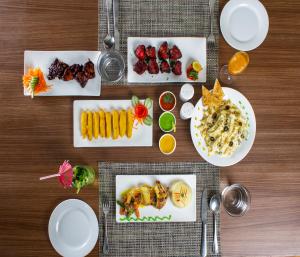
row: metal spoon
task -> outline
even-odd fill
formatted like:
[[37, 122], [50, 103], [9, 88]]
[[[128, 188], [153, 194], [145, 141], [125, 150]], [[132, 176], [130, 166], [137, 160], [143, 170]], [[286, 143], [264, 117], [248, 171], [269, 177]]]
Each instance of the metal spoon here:
[[217, 223], [216, 216], [219, 212], [221, 202], [221, 198], [219, 194], [216, 194], [211, 197], [209, 205], [210, 209], [213, 213], [214, 224], [213, 247], [212, 249], [214, 254], [218, 254], [219, 252], [218, 240], [217, 235]]
[[107, 35], [105, 37], [103, 42], [104, 44], [105, 49], [110, 49], [114, 47], [115, 43], [115, 41], [114, 36], [111, 35], [110, 30], [110, 15], [111, 0], [106, 0], [106, 7], [107, 23]]

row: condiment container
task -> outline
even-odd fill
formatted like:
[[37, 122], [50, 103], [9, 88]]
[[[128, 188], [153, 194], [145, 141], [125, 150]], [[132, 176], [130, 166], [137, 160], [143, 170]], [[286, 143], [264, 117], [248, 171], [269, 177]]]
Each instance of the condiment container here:
[[159, 141], [159, 148], [162, 153], [166, 155], [170, 155], [171, 154], [175, 151], [176, 147], [176, 140], [174, 136], [170, 134], [165, 134], [163, 135], [162, 135]]
[[192, 103], [188, 102], [187, 102], [183, 104], [180, 110], [180, 118], [184, 120], [190, 119], [192, 116], [194, 109], [194, 105]]
[[181, 101], [186, 102], [190, 100], [194, 95], [194, 88], [191, 84], [187, 83], [183, 85], [182, 85], [179, 96]]

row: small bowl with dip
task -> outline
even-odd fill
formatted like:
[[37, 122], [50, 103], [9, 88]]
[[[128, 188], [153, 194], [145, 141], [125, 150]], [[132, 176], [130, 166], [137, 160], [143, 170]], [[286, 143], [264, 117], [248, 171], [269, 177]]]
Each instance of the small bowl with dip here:
[[167, 133], [172, 131], [176, 132], [176, 119], [173, 113], [166, 111], [161, 114], [159, 118], [159, 126], [162, 131]]
[[160, 108], [164, 111], [171, 111], [175, 108], [176, 104], [176, 98], [174, 94], [170, 91], [166, 91], [162, 93], [159, 98], [159, 104]]
[[171, 154], [175, 151], [176, 147], [176, 140], [174, 136], [170, 134], [165, 134], [163, 135], [162, 135], [159, 141], [159, 148], [162, 153], [166, 155], [170, 155]]

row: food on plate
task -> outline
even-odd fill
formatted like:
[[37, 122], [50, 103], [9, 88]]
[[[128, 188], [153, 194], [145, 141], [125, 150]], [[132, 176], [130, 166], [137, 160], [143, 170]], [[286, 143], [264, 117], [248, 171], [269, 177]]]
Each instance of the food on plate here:
[[106, 126], [105, 117], [105, 113], [103, 109], [100, 109], [99, 113], [99, 117], [100, 133], [100, 137], [104, 138], [107, 135], [105, 134], [106, 128], [105, 130]]
[[86, 138], [87, 134], [87, 112], [83, 111], [81, 113], [81, 134], [84, 139]]
[[224, 157], [231, 156], [248, 136], [248, 124], [247, 120], [243, 115], [241, 111], [230, 99], [226, 100], [223, 99], [224, 95], [223, 91], [217, 80], [216, 81], [212, 94], [207, 89], [202, 91], [205, 93], [205, 100], [203, 95], [203, 104], [205, 107], [203, 111], [203, 116], [200, 124], [198, 128], [206, 144], [208, 151], [208, 155], [220, 155]]
[[132, 133], [134, 121], [134, 116], [133, 112], [131, 108], [130, 107], [127, 111], [127, 124], [126, 122], [127, 127], [126, 129], [127, 133], [127, 137], [130, 138], [132, 137]]
[[23, 76], [23, 85], [25, 90], [30, 93], [30, 94], [32, 98], [36, 95], [43, 92], [47, 92], [49, 90], [50, 86], [46, 84], [46, 83], [43, 72], [42, 72], [40, 68], [30, 68], [27, 73]]
[[83, 65], [78, 64], [74, 64], [70, 66], [57, 58], [56, 58], [50, 66], [49, 69], [49, 73], [47, 77], [50, 80], [52, 80], [56, 78], [56, 77], [61, 80], [68, 81], [75, 79], [81, 86], [83, 88], [85, 87], [89, 79], [93, 79], [95, 77], [95, 73], [94, 64], [91, 60], [89, 60]]
[[143, 61], [146, 57], [146, 49], [144, 45], [138, 45], [136, 49], [135, 50], [135, 55], [139, 60]]
[[87, 113], [88, 118], [87, 123], [87, 131], [88, 139], [91, 140], [92, 140], [93, 136], [93, 122], [92, 113], [93, 112], [89, 111]]
[[159, 67], [156, 61], [156, 59], [150, 59], [148, 65], [148, 72], [151, 74], [158, 74], [159, 72]]
[[112, 122], [111, 113], [109, 112], [105, 112], [105, 116], [106, 130], [106, 138], [110, 138], [111, 136], [112, 126], [111, 122], [112, 124], [111, 120]]
[[178, 60], [174, 62], [175, 63], [171, 65], [172, 67], [172, 72], [176, 75], [181, 75], [182, 73], [182, 65], [181, 61], [178, 61]]
[[126, 133], [126, 126], [127, 128], [126, 120], [126, 116], [127, 114], [125, 110], [121, 110], [119, 115], [120, 117], [119, 123], [120, 125], [120, 129], [119, 134], [120, 132], [120, 137], [123, 137]]
[[113, 139], [117, 139], [119, 136], [119, 112], [117, 110], [113, 110], [112, 113], [112, 123], [113, 133], [112, 137]]
[[162, 61], [161, 61], [160, 65], [160, 69], [161, 73], [170, 73], [171, 71], [169, 63], [165, 60], [164, 60]]
[[134, 66], [134, 70], [137, 74], [141, 75], [142, 74], [146, 71], [148, 67], [146, 63], [144, 63], [146, 62], [142, 60], [138, 60], [136, 64]]
[[184, 182], [185, 181], [180, 180], [173, 183], [170, 188], [171, 195], [171, 199], [173, 203], [176, 207], [183, 208], [187, 207], [190, 203], [192, 198], [192, 191], [189, 185]]
[[146, 57], [149, 59], [156, 59], [156, 51], [155, 47], [154, 47], [150, 45], [146, 48]]
[[160, 151], [164, 154], [169, 155], [173, 153], [176, 147], [176, 141], [175, 137], [170, 134], [165, 134], [160, 138], [159, 143], [159, 147]]
[[136, 119], [139, 123], [144, 124], [149, 126], [152, 125], [153, 121], [153, 118], [149, 115], [149, 111], [152, 107], [152, 99], [148, 98], [145, 99], [144, 103], [141, 103], [138, 97], [137, 96], [133, 96], [131, 101], [134, 109], [134, 119]]
[[175, 44], [170, 50], [169, 47], [168, 42], [164, 41], [160, 46], [157, 54], [159, 58], [159, 63], [157, 62], [156, 57], [156, 47], [149, 45], [146, 49], [145, 45], [138, 45], [134, 51], [135, 55], [139, 60], [134, 64], [133, 69], [136, 73], [140, 75], [144, 74], [147, 69], [149, 74], [158, 74], [159, 72], [164, 73], [170, 73], [171, 71], [176, 75], [181, 75], [182, 73], [181, 69], [182, 63], [178, 60], [183, 56], [180, 50]]
[[168, 44], [165, 40], [165, 42], [163, 42], [159, 48], [158, 53], [158, 55], [159, 59], [164, 60], [170, 59], [169, 58], [169, 53]]
[[165, 112], [161, 114], [159, 118], [159, 126], [163, 132], [169, 132], [173, 131], [176, 132], [176, 120], [175, 115], [170, 112]]
[[99, 126], [100, 128], [99, 121], [99, 113], [97, 112], [93, 112], [93, 130], [94, 138], [96, 138], [96, 140], [99, 136]]
[[175, 95], [171, 92], [170, 91], [166, 91], [162, 93], [159, 98], [159, 104], [160, 108], [164, 111], [171, 111], [175, 108], [176, 104], [176, 99]]
[[150, 186], [146, 184], [139, 186], [130, 188], [124, 192], [121, 196], [121, 201], [116, 201], [120, 206], [120, 215], [124, 215], [128, 217], [135, 214], [138, 219], [140, 215], [139, 207], [150, 206], [155, 208], [160, 209], [164, 207], [166, 203], [168, 196], [169, 192], [167, 187], [161, 184], [160, 181], [156, 181], [154, 186]]
[[201, 65], [198, 61], [196, 61], [196, 60], [192, 62], [187, 69], [187, 76], [190, 80], [194, 81], [198, 80], [198, 76], [200, 71], [203, 69]]
[[169, 51], [169, 56], [170, 60], [174, 61], [180, 59], [182, 56], [182, 54], [179, 48], [175, 45], [173, 45], [173, 46]]

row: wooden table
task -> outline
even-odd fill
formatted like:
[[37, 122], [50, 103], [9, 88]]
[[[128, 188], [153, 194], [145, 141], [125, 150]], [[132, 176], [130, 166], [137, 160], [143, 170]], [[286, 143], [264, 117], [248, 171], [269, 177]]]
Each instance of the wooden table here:
[[[0, 108], [1, 112], [0, 127], [1, 146], [0, 150], [1, 166], [0, 173], [2, 184], [0, 188], [0, 256], [57, 256], [48, 239], [47, 230], [49, 216], [53, 208], [61, 201], [68, 198], [77, 197], [73, 192], [62, 190], [55, 180], [44, 182], [38, 182], [39, 177], [56, 171], [58, 166], [64, 159], [68, 159], [73, 163], [89, 164], [97, 168], [97, 160], [116, 161], [200, 161], [191, 141], [188, 122], [179, 121], [177, 134], [178, 146], [176, 151], [169, 159], [161, 155], [157, 144], [160, 133], [158, 127], [154, 127], [154, 148], [142, 148], [88, 149], [73, 149], [72, 114], [72, 104], [74, 99], [99, 99], [90, 97], [38, 97], [33, 100], [23, 96], [21, 81], [23, 70], [23, 53], [24, 49], [47, 50], [97, 50], [97, 1], [63, 0], [41, 1], [1, 0], [0, 5]], [[257, 136], [254, 146], [247, 158], [237, 165], [221, 170], [222, 186], [236, 182], [244, 184], [252, 194], [252, 208], [243, 218], [231, 218], [223, 211], [221, 217], [221, 235], [223, 256], [284, 256], [300, 254], [300, 88], [299, 84], [300, 48], [300, 2], [294, 0], [264, 1], [270, 16], [270, 29], [268, 37], [262, 46], [250, 53], [251, 62], [246, 72], [240, 76], [233, 86], [247, 96], [255, 110], [257, 121]], [[171, 89], [178, 93], [178, 86], [159, 87], [107, 87], [102, 90], [101, 99], [123, 99], [135, 94], [141, 97], [150, 96], [156, 99], [163, 89]], [[90, 204], [98, 212], [98, 184], [83, 190], [78, 197]], [[220, 51], [220, 65], [225, 63], [234, 52], [221, 38]], [[158, 119], [159, 112], [156, 100], [154, 119]], [[196, 86], [196, 98], [200, 97], [200, 86]], [[90, 256], [99, 256], [97, 246]]]

